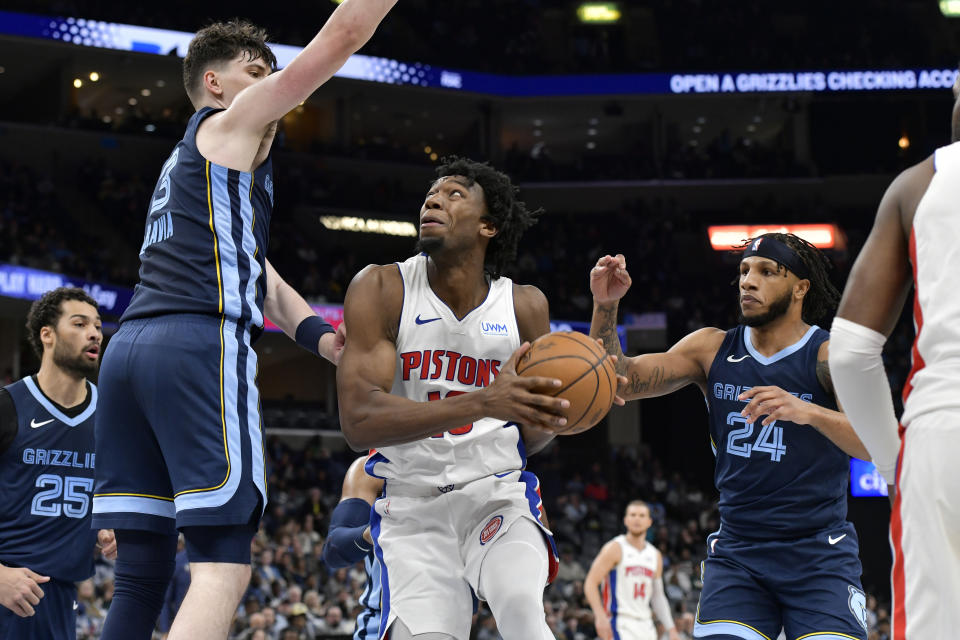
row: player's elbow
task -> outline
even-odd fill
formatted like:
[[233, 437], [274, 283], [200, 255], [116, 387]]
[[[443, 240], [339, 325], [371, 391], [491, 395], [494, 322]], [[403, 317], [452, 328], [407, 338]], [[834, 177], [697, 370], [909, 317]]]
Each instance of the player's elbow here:
[[376, 447], [377, 445], [369, 435], [368, 430], [364, 428], [365, 418], [365, 412], [346, 407], [341, 402], [340, 411], [340, 423], [341, 431], [348, 446], [354, 451], [359, 452], [363, 452]]

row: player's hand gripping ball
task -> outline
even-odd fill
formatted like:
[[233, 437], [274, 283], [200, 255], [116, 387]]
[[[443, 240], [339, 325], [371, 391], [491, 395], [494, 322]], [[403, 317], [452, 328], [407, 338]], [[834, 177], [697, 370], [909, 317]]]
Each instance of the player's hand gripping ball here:
[[556, 435], [571, 435], [580, 433], [594, 426], [608, 413], [616, 396], [617, 378], [613, 360], [597, 342], [586, 335], [578, 332], [557, 331], [542, 336], [534, 341], [515, 367], [517, 374], [523, 376], [542, 376], [560, 379], [562, 383], [559, 388], [541, 389], [536, 391], [549, 395], [561, 397], [569, 401], [570, 405], [564, 412], [567, 422], [564, 429], [556, 431]]

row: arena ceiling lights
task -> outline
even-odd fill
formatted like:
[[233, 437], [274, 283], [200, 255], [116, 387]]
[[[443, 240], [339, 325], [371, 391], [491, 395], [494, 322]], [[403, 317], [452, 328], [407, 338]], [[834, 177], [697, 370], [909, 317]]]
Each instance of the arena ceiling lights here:
[[407, 237], [417, 237], [418, 233], [417, 229], [413, 223], [403, 221], [356, 217], [352, 216], [325, 215], [320, 217], [320, 222], [326, 229], [336, 231], [347, 231]]
[[588, 24], [610, 24], [619, 22], [622, 14], [618, 4], [613, 2], [587, 2], [580, 5], [577, 10], [577, 16], [581, 23]]
[[783, 225], [769, 224], [767, 225], [725, 225], [708, 227], [708, 233], [711, 246], [715, 251], [727, 251], [740, 249], [746, 240], [767, 233], [793, 233], [821, 249], [845, 249], [845, 238], [841, 230], [835, 224], [789, 224]]
[[951, 17], [960, 17], [960, 0], [939, 0], [939, 7], [944, 16]]

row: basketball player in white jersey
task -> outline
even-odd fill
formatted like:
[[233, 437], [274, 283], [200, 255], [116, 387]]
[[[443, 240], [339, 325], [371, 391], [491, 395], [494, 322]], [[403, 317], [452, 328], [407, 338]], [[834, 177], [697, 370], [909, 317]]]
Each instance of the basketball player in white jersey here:
[[[663, 564], [662, 555], [656, 547], [646, 541], [646, 534], [652, 523], [649, 507], [644, 501], [634, 500], [627, 505], [623, 521], [627, 531], [606, 543], [594, 560], [584, 582], [585, 595], [593, 611], [597, 633], [601, 640], [656, 640], [657, 636], [652, 617], [652, 612], [669, 633], [670, 640], [678, 640], [679, 636], [673, 621], [662, 582]], [[602, 584], [602, 601], [600, 589]]]
[[517, 198], [508, 177], [485, 164], [453, 158], [440, 167], [420, 212], [419, 254], [399, 264], [368, 266], [353, 279], [345, 299], [345, 322], [350, 329], [337, 377], [342, 430], [350, 445], [358, 449], [376, 448], [365, 469], [386, 483], [371, 515], [371, 531], [382, 573], [382, 612], [379, 636], [397, 640], [461, 640], [469, 637], [474, 598], [487, 600], [504, 640], [552, 640], [545, 618], [541, 594], [556, 565], [555, 545], [543, 522], [537, 477], [524, 470], [527, 455], [540, 450], [567, 421], [558, 415], [568, 402], [532, 391], [559, 386], [559, 379], [517, 377], [514, 366], [530, 341], [550, 331], [547, 300], [538, 288], [515, 284], [501, 272], [515, 256], [519, 237], [536, 219]]
[[[890, 533], [894, 552], [893, 577], [893, 640], [956, 637], [956, 604], [960, 602], [960, 502], [955, 495], [960, 485], [960, 467], [955, 463], [960, 444], [960, 302], [955, 283], [960, 261], [960, 76], [953, 87], [955, 102], [952, 114], [952, 144], [937, 150], [934, 155], [898, 175], [880, 203], [873, 229], [851, 272], [832, 329], [829, 362], [838, 398], [884, 479], [896, 485]], [[915, 288], [914, 314], [916, 337], [912, 353], [913, 369], [903, 389], [904, 411], [898, 426], [881, 355], [883, 345], [896, 324], [912, 282]]]

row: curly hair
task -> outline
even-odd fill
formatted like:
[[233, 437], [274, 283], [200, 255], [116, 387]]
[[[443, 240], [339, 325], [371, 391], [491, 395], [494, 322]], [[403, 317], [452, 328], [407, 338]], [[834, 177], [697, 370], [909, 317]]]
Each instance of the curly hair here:
[[227, 22], [219, 22], [211, 24], [197, 32], [189, 45], [187, 54], [183, 62], [183, 80], [186, 91], [192, 102], [200, 92], [202, 76], [211, 65], [216, 65], [231, 61], [242, 53], [252, 60], [262, 59], [272, 70], [276, 68], [277, 61], [275, 55], [266, 43], [267, 35], [265, 30], [243, 19], [236, 18]]
[[43, 327], [56, 327], [63, 313], [62, 303], [71, 300], [75, 300], [87, 303], [97, 309], [98, 304], [87, 292], [80, 288], [74, 287], [59, 287], [48, 292], [32, 303], [26, 320], [27, 337], [32, 349], [38, 358], [42, 358], [43, 346], [40, 336]]
[[[805, 323], [813, 325], [833, 312], [839, 303], [841, 295], [828, 276], [833, 267], [826, 255], [809, 242], [794, 234], [788, 233], [767, 233], [747, 240], [737, 248], [742, 250], [749, 246], [758, 238], [773, 238], [786, 245], [796, 253], [810, 272], [809, 278], [811, 285], [803, 301], [802, 310], [802, 318]], [[781, 269], [787, 270], [783, 265], [777, 265]]]
[[488, 164], [454, 156], [442, 158], [442, 164], [436, 169], [437, 177], [458, 175], [467, 179], [468, 187], [478, 183], [483, 191], [487, 212], [486, 218], [492, 222], [497, 230], [497, 234], [491, 239], [486, 251], [485, 270], [492, 279], [499, 278], [516, 257], [518, 243], [525, 230], [536, 224], [538, 216], [544, 213], [542, 209], [528, 210], [524, 202], [517, 199], [518, 188], [513, 185], [509, 177]]

